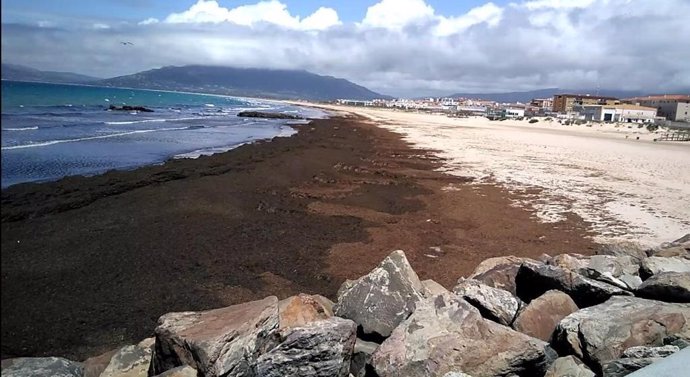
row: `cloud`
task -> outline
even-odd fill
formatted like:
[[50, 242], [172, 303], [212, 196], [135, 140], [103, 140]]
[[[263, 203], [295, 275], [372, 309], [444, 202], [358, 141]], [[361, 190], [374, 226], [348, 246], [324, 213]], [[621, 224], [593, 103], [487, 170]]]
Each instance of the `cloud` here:
[[[159, 21], [144, 20], [140, 24], [109, 22], [110, 29], [92, 29], [96, 21], [63, 23], [48, 19], [52, 27], [38, 27], [34, 24], [2, 24], [2, 61], [53, 70], [72, 71], [103, 77], [128, 74], [165, 65], [208, 64], [267, 68], [300, 69], [345, 78], [383, 93], [404, 96], [440, 95], [463, 91], [484, 92], [527, 90], [551, 87], [578, 89], [610, 88], [658, 92], [673, 92], [690, 88], [690, 40], [678, 36], [690, 35], [690, 2], [683, 0], [637, 0], [632, 7], [629, 0], [592, 0], [586, 8], [567, 1], [530, 1], [504, 6], [486, 3], [458, 15], [441, 14], [422, 0], [381, 1], [369, 8], [360, 22], [341, 22], [335, 10], [323, 7], [304, 18], [291, 14], [286, 6], [277, 1], [266, 1], [230, 9], [221, 7], [214, 1], [201, 1], [186, 10]], [[121, 40], [132, 41], [135, 45], [122, 48]], [[214, 8], [193, 8], [199, 4]]]
[[199, 0], [184, 12], [171, 14], [163, 21], [169, 23], [217, 23], [228, 22], [245, 26], [250, 26], [260, 23], [268, 23], [294, 29], [321, 30], [340, 24], [337, 12], [331, 8], [321, 7], [311, 15], [300, 21], [299, 17], [292, 16], [289, 12], [286, 5], [276, 0], [262, 1], [255, 4], [239, 6], [231, 9], [221, 7], [216, 0]]

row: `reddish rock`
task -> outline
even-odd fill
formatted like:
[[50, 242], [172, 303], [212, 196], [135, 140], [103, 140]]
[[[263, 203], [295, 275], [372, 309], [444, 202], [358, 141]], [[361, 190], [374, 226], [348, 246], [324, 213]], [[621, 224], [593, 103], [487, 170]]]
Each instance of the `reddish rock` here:
[[568, 315], [578, 310], [578, 308], [574, 301], [566, 294], [557, 290], [550, 290], [539, 297], [531, 301], [518, 315], [513, 324], [513, 328], [523, 333], [542, 340], [548, 341], [559, 322]]

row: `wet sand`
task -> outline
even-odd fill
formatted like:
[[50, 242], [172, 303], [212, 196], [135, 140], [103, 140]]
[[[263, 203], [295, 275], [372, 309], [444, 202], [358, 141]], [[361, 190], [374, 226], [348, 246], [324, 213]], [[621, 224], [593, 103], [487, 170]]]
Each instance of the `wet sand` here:
[[449, 288], [485, 258], [502, 255], [538, 256], [566, 252], [591, 253], [595, 245], [588, 237], [588, 224], [573, 214], [556, 223], [538, 222], [533, 211], [512, 205], [519, 197], [492, 183], [470, 184], [471, 178], [441, 173], [442, 161], [431, 151], [414, 149], [397, 134], [357, 117], [313, 121], [291, 137], [247, 145], [225, 153], [92, 177], [73, 177], [50, 183], [13, 186], [2, 192], [2, 357], [55, 355], [80, 360], [151, 335], [158, 317], [166, 312], [215, 308], [276, 294], [280, 299], [300, 292], [323, 294], [333, 299], [342, 281], [364, 275], [393, 250], [403, 248], [421, 279], [433, 279]]

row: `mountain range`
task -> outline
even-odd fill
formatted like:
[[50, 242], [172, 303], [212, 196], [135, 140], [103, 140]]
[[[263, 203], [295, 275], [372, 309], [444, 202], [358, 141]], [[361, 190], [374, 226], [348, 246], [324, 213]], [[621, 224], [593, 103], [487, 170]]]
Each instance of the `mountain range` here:
[[194, 65], [176, 67], [172, 66], [140, 72], [135, 74], [103, 79], [70, 73], [42, 71], [27, 67], [2, 63], [2, 79], [22, 81], [35, 81], [55, 83], [76, 83], [105, 86], [181, 91], [270, 98], [320, 100], [333, 100], [341, 98], [364, 100], [391, 97], [377, 93], [344, 79], [314, 74], [303, 70], [277, 70]]

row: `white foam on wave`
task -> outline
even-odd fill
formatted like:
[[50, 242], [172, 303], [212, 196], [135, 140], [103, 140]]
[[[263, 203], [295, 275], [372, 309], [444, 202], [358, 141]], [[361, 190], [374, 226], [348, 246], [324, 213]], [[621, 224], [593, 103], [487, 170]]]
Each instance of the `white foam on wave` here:
[[32, 126], [34, 127], [15, 128], [2, 128], [2, 131], [23, 131], [36, 130], [40, 127], [36, 126]]
[[10, 150], [30, 148], [41, 147], [64, 143], [76, 142], [100, 139], [104, 139], [123, 136], [134, 134], [155, 132], [160, 131], [164, 131], [183, 130], [189, 127], [178, 127], [176, 128], [167, 128], [144, 130], [138, 130], [119, 133], [104, 135], [85, 137], [81, 138], [69, 139], [53, 140], [44, 142], [12, 146], [6, 146], [1, 148], [1, 150]]
[[183, 118], [161, 119], [150, 119], [130, 121], [116, 121], [104, 122], [105, 124], [110, 125], [126, 125], [144, 123], [156, 123], [160, 122], [179, 121], [191, 120], [200, 119], [197, 117], [188, 117], [187, 118]]

